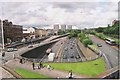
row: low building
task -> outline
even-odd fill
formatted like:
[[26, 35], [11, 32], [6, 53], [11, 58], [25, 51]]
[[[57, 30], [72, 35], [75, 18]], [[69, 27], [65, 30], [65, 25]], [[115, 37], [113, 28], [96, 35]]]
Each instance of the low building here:
[[53, 29], [49, 29], [45, 30], [47, 31], [47, 36], [53, 35], [54, 33]]
[[34, 35], [37, 29], [36, 27], [31, 27], [26, 30], [29, 31], [31, 35]]
[[23, 38], [28, 38], [30, 35], [30, 31], [27, 30], [27, 28], [23, 28]]
[[44, 29], [37, 29], [35, 33], [35, 36], [40, 37], [47, 36], [47, 31]]
[[3, 23], [4, 37], [4, 39], [5, 43], [9, 42], [13, 42], [22, 40], [23, 36], [23, 27], [20, 25], [15, 25], [11, 22], [7, 21], [9, 20], [4, 20]]

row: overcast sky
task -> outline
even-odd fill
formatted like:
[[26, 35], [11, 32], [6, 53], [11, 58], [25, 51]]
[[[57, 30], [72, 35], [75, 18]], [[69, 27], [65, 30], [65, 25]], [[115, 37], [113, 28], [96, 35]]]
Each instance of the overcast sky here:
[[19, 24], [25, 26], [23, 27], [28, 27], [35, 26], [39, 27], [42, 25], [51, 25], [49, 26], [56, 24], [68, 24], [76, 26], [76, 27], [73, 28], [87, 28], [103, 26], [107, 26], [107, 24], [111, 24], [113, 20], [118, 18], [118, 3], [116, 2], [3, 2], [5, 3], [0, 3], [2, 13], [0, 13], [0, 18], [5, 19], [7, 19], [11, 21], [15, 24]]

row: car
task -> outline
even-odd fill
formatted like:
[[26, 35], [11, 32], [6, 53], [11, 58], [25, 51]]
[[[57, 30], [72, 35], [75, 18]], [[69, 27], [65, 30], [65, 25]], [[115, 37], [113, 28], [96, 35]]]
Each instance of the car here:
[[69, 48], [65, 47], [65, 51], [69, 50], [67, 49]]
[[102, 45], [101, 44], [97, 44], [98, 47], [102, 47]]
[[75, 58], [78, 59], [81, 57], [78, 55], [76, 55]]
[[29, 45], [28, 48], [32, 48], [33, 46], [34, 45]]
[[65, 55], [64, 54], [63, 59], [67, 59], [67, 55]]
[[7, 51], [8, 52], [18, 51], [18, 49], [16, 48], [8, 48]]
[[13, 51], [18, 51], [18, 49], [17, 48], [13, 48]]
[[72, 49], [73, 49], [73, 46], [69, 47]]
[[71, 53], [70, 58], [74, 58], [74, 55], [72, 54]]
[[11, 52], [14, 51], [14, 48], [9, 48], [8, 47], [7, 52]]
[[60, 43], [63, 44], [63, 42]]

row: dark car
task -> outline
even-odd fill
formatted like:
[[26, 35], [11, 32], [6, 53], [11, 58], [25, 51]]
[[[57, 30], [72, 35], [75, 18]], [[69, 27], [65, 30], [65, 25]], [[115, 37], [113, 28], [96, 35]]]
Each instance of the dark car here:
[[67, 59], [67, 55], [65, 55], [64, 54], [63, 59]]
[[70, 58], [74, 58], [74, 55], [72, 54], [71, 53]]
[[97, 44], [98, 47], [102, 47], [102, 45], [101, 44]]
[[73, 49], [73, 46], [69, 47], [72, 49]]
[[76, 55], [75, 58], [78, 59], [81, 57], [78, 55]]

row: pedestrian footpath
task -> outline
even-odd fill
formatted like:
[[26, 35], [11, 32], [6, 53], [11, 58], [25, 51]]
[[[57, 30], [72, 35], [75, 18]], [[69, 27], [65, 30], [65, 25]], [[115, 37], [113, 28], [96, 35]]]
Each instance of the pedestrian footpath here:
[[[14, 60], [9, 62], [6, 64], [6, 65], [11, 68], [13, 69], [18, 68], [22, 68], [30, 71], [39, 73], [40, 74], [45, 75], [51, 78], [68, 78], [68, 72], [57, 70], [53, 69], [49, 70], [47, 67], [41, 68], [43, 69], [38, 69], [38, 66], [35, 67], [35, 70], [33, 70], [32, 63], [31, 62], [27, 62], [22, 64], [19, 63], [19, 60]], [[86, 78], [89, 76], [83, 75], [73, 74], [73, 77], [76, 78]], [[43, 65], [44, 65], [44, 64], [43, 63]]]
[[0, 73], [1, 71], [0, 75], [0, 79], [5, 78], [15, 78], [13, 75], [6, 70], [1, 67], [0, 68]]

